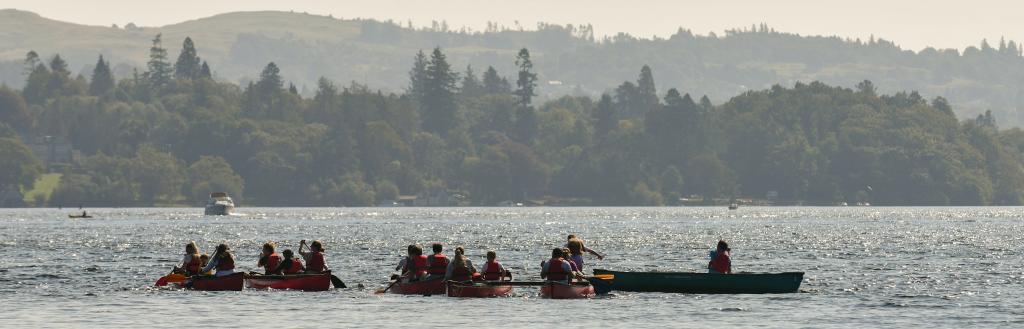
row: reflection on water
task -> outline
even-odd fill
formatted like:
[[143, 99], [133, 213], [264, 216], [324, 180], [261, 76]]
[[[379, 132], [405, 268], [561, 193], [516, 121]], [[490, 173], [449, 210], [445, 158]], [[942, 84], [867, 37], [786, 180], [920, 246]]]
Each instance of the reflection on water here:
[[[284, 327], [335, 326], [394, 327], [433, 311], [438, 316], [420, 324], [427, 327], [456, 325], [521, 327], [547, 323], [573, 327], [711, 325], [788, 327], [919, 326], [926, 323], [944, 327], [1024, 325], [1022, 301], [1024, 208], [742, 208], [733, 212], [720, 208], [246, 208], [243, 216], [203, 217], [201, 209], [90, 209], [95, 219], [68, 219], [65, 213], [54, 209], [0, 210], [0, 302], [4, 302], [8, 318], [23, 326], [75, 327], [124, 326], [178, 327], [203, 323], [248, 327], [284, 322]], [[409, 243], [464, 245], [470, 258], [482, 264], [487, 249], [497, 250], [500, 259], [520, 279], [537, 278], [538, 264], [571, 233], [583, 236], [590, 247], [609, 255], [604, 261], [588, 258], [588, 266], [624, 270], [699, 271], [705, 267], [707, 252], [720, 237], [731, 242], [736, 271], [768, 272], [805, 271], [805, 280], [799, 294], [718, 296], [620, 292], [593, 300], [553, 301], [538, 299], [536, 288], [519, 288], [512, 298], [474, 300], [373, 294], [373, 290], [382, 286]], [[260, 246], [269, 239], [286, 248], [296, 248], [300, 239], [321, 239], [327, 249], [329, 266], [353, 289], [307, 293], [288, 291], [199, 292], [150, 288], [179, 259], [186, 242], [194, 239], [205, 253], [224, 241], [234, 248], [241, 269], [255, 269]], [[292, 316], [301, 321], [281, 321]]]

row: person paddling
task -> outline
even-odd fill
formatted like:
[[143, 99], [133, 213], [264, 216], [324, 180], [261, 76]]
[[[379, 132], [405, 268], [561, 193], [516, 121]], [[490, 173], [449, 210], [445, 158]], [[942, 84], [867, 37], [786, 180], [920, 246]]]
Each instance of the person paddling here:
[[298, 274], [303, 272], [306, 270], [302, 263], [298, 258], [294, 257], [294, 252], [290, 249], [285, 249], [283, 252], [283, 258], [279, 265], [274, 269], [274, 273], [277, 273], [287, 275]]
[[195, 242], [193, 241], [185, 245], [185, 253], [179, 267], [177, 265], [172, 272], [176, 273], [181, 273], [187, 276], [191, 276], [199, 274], [203, 266], [198, 248]]
[[324, 250], [320, 241], [316, 240], [309, 244], [310, 251], [304, 253], [303, 249], [306, 245], [306, 240], [302, 240], [300, 243], [299, 252], [306, 261], [306, 273], [322, 273], [329, 270], [325, 261]]
[[439, 243], [433, 243], [432, 248], [433, 254], [427, 258], [427, 269], [428, 275], [424, 280], [428, 281], [431, 280], [435, 280], [444, 278], [446, 272], [450, 261], [448, 257], [443, 252], [443, 245]]
[[470, 260], [467, 259], [464, 254], [464, 247], [460, 246], [455, 249], [455, 253], [450, 263], [448, 264], [444, 278], [447, 281], [456, 281], [460, 282], [471, 281], [475, 277], [480, 276]]
[[[200, 269], [205, 268], [209, 263], [211, 258], [207, 253], [206, 255], [205, 253], [200, 256], [200, 260], [202, 265]], [[212, 275], [214, 274], [213, 270], [209, 270], [204, 272], [199, 273], [199, 275]]]
[[570, 263], [562, 259], [563, 251], [561, 248], [554, 248], [550, 259], [541, 263], [541, 278], [551, 282], [558, 282], [571, 283], [572, 276], [573, 272]]
[[272, 242], [268, 242], [263, 245], [263, 248], [259, 258], [257, 266], [264, 268], [265, 275], [280, 274], [280, 272], [276, 270], [282, 262], [282, 258], [280, 254], [276, 253], [275, 246]]
[[211, 261], [200, 271], [204, 273], [216, 268], [215, 276], [220, 277], [230, 275], [235, 273], [234, 268], [235, 259], [229, 248], [226, 244], [219, 244]]
[[717, 245], [716, 250], [710, 252], [709, 255], [711, 259], [708, 265], [708, 273], [725, 274], [731, 273], [731, 250], [726, 241], [720, 240]]
[[416, 281], [427, 274], [427, 256], [423, 255], [422, 247], [416, 244], [412, 244], [407, 247], [407, 256], [402, 259], [396, 268], [401, 274], [399, 278], [401, 278], [406, 282]]
[[496, 251], [488, 251], [486, 255], [487, 261], [484, 266], [482, 275], [484, 280], [491, 281], [498, 281], [503, 279], [504, 277], [509, 276], [510, 278], [510, 274], [496, 259]]

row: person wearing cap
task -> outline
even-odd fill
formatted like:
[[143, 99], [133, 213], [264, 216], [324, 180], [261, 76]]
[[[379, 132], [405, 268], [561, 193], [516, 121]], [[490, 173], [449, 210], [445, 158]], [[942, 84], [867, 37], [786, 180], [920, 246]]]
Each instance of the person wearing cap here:
[[235, 273], [234, 268], [235, 268], [234, 264], [235, 260], [233, 255], [230, 251], [230, 248], [225, 244], [219, 244], [214, 255], [208, 264], [202, 269], [201, 273], [207, 272], [213, 269], [216, 269], [215, 276], [220, 277], [230, 275]]
[[728, 245], [724, 240], [720, 240], [717, 245], [716, 250], [710, 252], [709, 255], [711, 259], [708, 265], [708, 269], [709, 273], [722, 274], [727, 274], [731, 273], [731, 250]]
[[303, 251], [303, 248], [306, 247], [306, 240], [301, 240], [298, 252], [306, 260], [306, 273], [315, 273], [313, 274], [323, 273], [329, 271], [326, 262], [324, 254], [324, 249], [320, 241], [316, 240], [309, 244], [309, 251]]

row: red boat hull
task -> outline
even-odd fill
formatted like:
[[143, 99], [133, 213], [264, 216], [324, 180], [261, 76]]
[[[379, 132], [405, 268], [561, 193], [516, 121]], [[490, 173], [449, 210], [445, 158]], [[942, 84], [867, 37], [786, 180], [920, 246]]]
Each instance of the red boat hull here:
[[541, 287], [540, 295], [542, 298], [557, 299], [574, 299], [591, 298], [596, 294], [593, 286], [588, 284], [586, 285], [568, 285], [556, 283], [551, 283]]
[[205, 291], [240, 291], [243, 289], [244, 281], [244, 273], [236, 273], [222, 277], [208, 276], [203, 276], [193, 277], [191, 281], [191, 289]]
[[246, 277], [246, 285], [251, 288], [262, 289], [286, 289], [306, 291], [325, 291], [330, 289], [331, 281], [331, 277], [330, 273], [324, 273], [322, 274], [307, 274], [285, 275], [257, 275]]
[[499, 297], [506, 297], [511, 295], [513, 288], [511, 285], [498, 285], [476, 284], [449, 283], [447, 287], [447, 296], [452, 297], [471, 297], [476, 298]]
[[400, 282], [393, 285], [388, 291], [389, 293], [400, 294], [425, 295], [441, 295], [445, 294], [445, 280], [432, 280], [430, 281], [422, 281], [406, 283]]

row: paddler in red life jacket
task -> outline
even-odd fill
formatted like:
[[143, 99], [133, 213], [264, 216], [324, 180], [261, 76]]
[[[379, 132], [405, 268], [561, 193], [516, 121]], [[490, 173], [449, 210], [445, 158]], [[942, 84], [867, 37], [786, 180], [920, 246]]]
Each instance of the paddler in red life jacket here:
[[320, 241], [316, 240], [309, 244], [310, 252], [304, 252], [302, 248], [306, 246], [306, 241], [302, 240], [300, 243], [299, 252], [306, 261], [306, 273], [322, 273], [329, 270], [326, 264], [322, 245]]
[[562, 258], [563, 252], [562, 248], [554, 248], [550, 259], [541, 263], [541, 278], [549, 281], [570, 283], [573, 276], [573, 271], [570, 263]]
[[725, 274], [731, 273], [731, 250], [728, 245], [724, 240], [720, 240], [717, 245], [716, 250], [710, 252], [709, 255], [711, 259], [708, 265], [708, 273]]
[[402, 259], [395, 269], [401, 272], [401, 276], [393, 279], [401, 278], [404, 282], [417, 281], [422, 277], [426, 276], [427, 270], [427, 256], [423, 255], [422, 247], [416, 244], [412, 244], [407, 247], [407, 256]]
[[268, 242], [263, 245], [263, 248], [259, 258], [257, 266], [265, 269], [265, 275], [282, 274], [276, 270], [281, 263], [282, 259], [281, 255], [275, 252], [275, 246], [272, 242]]
[[180, 266], [176, 266], [172, 272], [181, 273], [187, 276], [190, 276], [199, 274], [202, 267], [201, 257], [196, 244], [193, 240], [185, 246], [185, 253], [181, 262]]
[[283, 258], [279, 265], [275, 268], [274, 273], [280, 273], [286, 275], [298, 274], [303, 273], [305, 269], [302, 263], [298, 258], [294, 257], [294, 253], [291, 249], [287, 249], [283, 251]]
[[226, 244], [219, 244], [211, 261], [200, 271], [204, 273], [216, 268], [214, 275], [219, 277], [234, 274], [234, 267], [235, 260], [229, 248]]
[[463, 247], [460, 246], [455, 249], [455, 253], [452, 261], [448, 264], [444, 278], [446, 280], [462, 282], [470, 281], [479, 276], [478, 272], [471, 262], [465, 257], [464, 252], [465, 252]]
[[427, 257], [427, 270], [428, 274], [424, 281], [434, 280], [443, 279], [447, 270], [450, 261], [448, 257], [443, 254], [443, 246], [439, 243], [434, 243], [432, 246], [433, 254]]
[[491, 281], [498, 281], [502, 279], [507, 276], [511, 276], [509, 272], [496, 260], [496, 252], [492, 251], [488, 251], [486, 256], [488, 261], [485, 263], [482, 275], [484, 280]]

